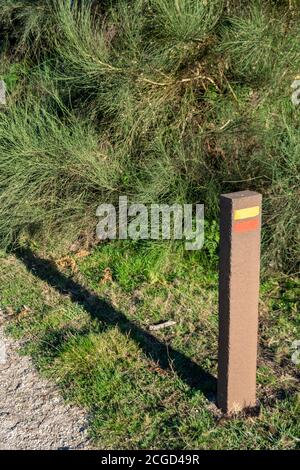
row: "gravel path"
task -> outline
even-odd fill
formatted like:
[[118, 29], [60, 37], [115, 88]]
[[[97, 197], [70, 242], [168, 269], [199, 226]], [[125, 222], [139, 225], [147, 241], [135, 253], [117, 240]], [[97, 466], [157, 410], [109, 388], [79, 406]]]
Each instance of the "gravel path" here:
[[30, 449], [34, 450], [43, 449], [86, 449], [91, 448], [87, 435], [87, 420], [85, 412], [79, 408], [67, 405], [54, 385], [48, 381], [41, 378], [33, 367], [30, 358], [19, 356], [17, 352], [18, 344], [4, 335], [2, 326], [0, 326], [0, 450], [9, 449]]

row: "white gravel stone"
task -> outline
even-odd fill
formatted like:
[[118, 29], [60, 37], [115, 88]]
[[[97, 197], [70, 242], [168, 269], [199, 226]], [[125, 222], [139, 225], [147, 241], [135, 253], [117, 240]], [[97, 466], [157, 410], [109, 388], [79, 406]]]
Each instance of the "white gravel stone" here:
[[6, 105], [6, 85], [4, 81], [5, 80], [0, 80], [0, 105]]

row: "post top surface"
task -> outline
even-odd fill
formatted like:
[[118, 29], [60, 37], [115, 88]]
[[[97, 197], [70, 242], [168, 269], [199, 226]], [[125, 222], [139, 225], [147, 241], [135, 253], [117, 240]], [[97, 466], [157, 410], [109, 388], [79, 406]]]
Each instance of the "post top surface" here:
[[261, 197], [261, 193], [259, 193], [255, 191], [248, 190], [244, 190], [244, 191], [233, 192], [231, 193], [221, 194], [221, 198], [232, 199], [238, 199], [252, 197]]

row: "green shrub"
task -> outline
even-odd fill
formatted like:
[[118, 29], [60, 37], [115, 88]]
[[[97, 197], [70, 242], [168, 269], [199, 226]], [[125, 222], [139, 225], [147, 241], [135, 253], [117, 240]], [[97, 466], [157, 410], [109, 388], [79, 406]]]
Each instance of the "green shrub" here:
[[0, 24], [3, 34], [6, 33], [9, 47], [19, 55], [25, 55], [29, 54], [32, 56], [38, 53], [45, 52], [47, 49], [49, 33], [55, 28], [52, 15], [53, 7], [58, 0], [0, 0]]
[[292, 270], [296, 268], [298, 205], [296, 190], [298, 183], [299, 111], [290, 105], [291, 83], [300, 72], [300, 56], [299, 13], [296, 2], [258, 0], [249, 2], [212, 0], [133, 0], [71, 2], [55, 0], [39, 2], [1, 0], [0, 29], [7, 38], [2, 48], [3, 65], [9, 57], [10, 64], [2, 66], [1, 72], [9, 81], [8, 109], [0, 114], [0, 202], [0, 234], [3, 245], [10, 244], [26, 232], [32, 237], [48, 234], [47, 240], [63, 232], [70, 240], [85, 227], [95, 226], [94, 209], [100, 202], [116, 200], [119, 194], [128, 194], [132, 200], [147, 202], [205, 202], [208, 223], [218, 219], [218, 201], [220, 193], [248, 188], [264, 193], [264, 266]]

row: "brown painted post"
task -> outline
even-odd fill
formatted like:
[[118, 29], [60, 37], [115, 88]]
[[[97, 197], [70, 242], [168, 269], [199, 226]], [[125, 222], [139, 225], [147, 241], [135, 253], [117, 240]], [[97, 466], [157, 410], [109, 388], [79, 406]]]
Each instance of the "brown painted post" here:
[[218, 405], [224, 412], [233, 412], [256, 405], [256, 373], [257, 351], [260, 254], [261, 208], [262, 198], [261, 194], [250, 190], [220, 195], [220, 259], [219, 282], [219, 346], [218, 369]]

